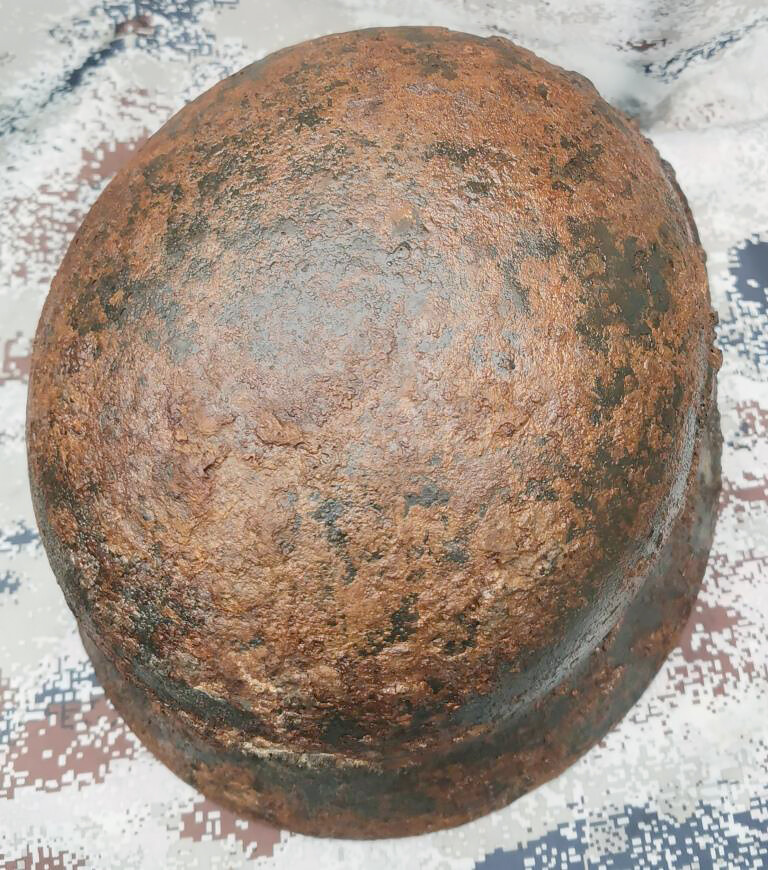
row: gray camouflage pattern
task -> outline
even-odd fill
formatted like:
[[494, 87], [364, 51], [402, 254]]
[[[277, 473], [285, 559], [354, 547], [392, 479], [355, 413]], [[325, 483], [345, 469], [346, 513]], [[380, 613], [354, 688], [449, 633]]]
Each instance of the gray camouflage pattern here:
[[[0, 868], [332, 868], [470, 870], [522, 868], [768, 867], [768, 259], [768, 7], [760, 0], [422, 0], [120, 0], [0, 0]], [[722, 508], [704, 588], [680, 645], [628, 717], [572, 769], [513, 805], [463, 827], [407, 840], [364, 842], [311, 839], [234, 817], [180, 782], [145, 750], [104, 697], [39, 542], [28, 490], [24, 446], [24, 418], [30, 342], [50, 282], [77, 224], [121, 163], [179, 107], [225, 75], [279, 47], [333, 31], [396, 24], [436, 24], [486, 35], [503, 34], [553, 61], [589, 76], [609, 100], [634, 116], [674, 168], [690, 202], [705, 247], [724, 363], [718, 381], [724, 440]]]

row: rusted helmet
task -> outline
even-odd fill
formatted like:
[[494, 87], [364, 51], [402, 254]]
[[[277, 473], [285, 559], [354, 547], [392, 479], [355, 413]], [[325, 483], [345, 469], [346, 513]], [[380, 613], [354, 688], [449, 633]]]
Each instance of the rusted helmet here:
[[623, 715], [658, 669], [689, 612], [709, 551], [719, 473], [713, 329], [704, 260], [691, 215], [670, 169], [628, 119], [603, 101], [588, 81], [506, 41], [429, 28], [393, 28], [333, 35], [277, 52], [220, 83], [173, 117], [116, 176], [76, 234], [45, 303], [35, 343], [28, 408], [29, 464], [34, 505], [48, 555], [97, 671], [116, 707], [150, 748], [185, 780], [234, 810], [310, 834], [359, 837], [411, 834], [458, 824], [510, 801], [569, 765]]

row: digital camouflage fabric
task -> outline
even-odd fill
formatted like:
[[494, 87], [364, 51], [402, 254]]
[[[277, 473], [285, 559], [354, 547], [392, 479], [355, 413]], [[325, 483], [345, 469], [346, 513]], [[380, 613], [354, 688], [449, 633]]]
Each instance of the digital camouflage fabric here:
[[[415, 18], [404, 3], [297, 4], [291, 15], [270, 4], [102, 4], [41, 4], [5, 12], [0, 61], [2, 65], [2, 245], [2, 432], [0, 614], [2, 810], [0, 817], [0, 853], [10, 866], [242, 866], [254, 860], [285, 867], [394, 866], [505, 867], [528, 859], [544, 866], [654, 866], [659, 863], [757, 865], [765, 850], [766, 762], [762, 721], [766, 704], [765, 601], [759, 586], [765, 564], [766, 342], [766, 105], [758, 74], [767, 43], [762, 10], [747, 3], [694, 4], [658, 17], [638, 4], [594, 4], [574, 16], [574, 4], [550, 4], [545, 12], [531, 4], [432, 3]], [[680, 645], [630, 715], [572, 770], [506, 809], [461, 828], [398, 843], [359, 844], [307, 839], [243, 821], [205, 801], [153, 760], [105, 702], [40, 547], [27, 490], [23, 432], [29, 342], [49, 284], [75, 231], [104, 184], [146, 136], [183, 104], [221, 78], [268, 51], [328, 31], [400, 22], [441, 24], [486, 35], [501, 34], [591, 78], [610, 101], [632, 114], [674, 167], [693, 210], [706, 252], [724, 362], [718, 379], [725, 445], [720, 520], [702, 594]]]

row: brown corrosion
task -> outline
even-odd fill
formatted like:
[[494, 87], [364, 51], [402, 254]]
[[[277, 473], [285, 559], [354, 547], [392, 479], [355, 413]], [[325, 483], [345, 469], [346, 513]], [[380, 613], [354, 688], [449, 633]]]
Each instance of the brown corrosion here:
[[689, 210], [668, 166], [628, 119], [605, 103], [588, 81], [506, 41], [429, 28], [392, 28], [333, 35], [275, 53], [215, 86], [172, 118], [117, 176], [94, 206], [71, 244], [43, 310], [34, 348], [28, 410], [28, 448], [33, 499], [46, 549], [100, 676], [126, 719], [167, 763], [202, 790], [232, 807], [302, 832], [358, 837], [414, 833], [455, 824], [502, 805], [560, 770], [601, 736], [632, 704], [670, 649], [698, 588], [710, 543], [719, 475], [714, 379], [717, 364], [704, 258]]

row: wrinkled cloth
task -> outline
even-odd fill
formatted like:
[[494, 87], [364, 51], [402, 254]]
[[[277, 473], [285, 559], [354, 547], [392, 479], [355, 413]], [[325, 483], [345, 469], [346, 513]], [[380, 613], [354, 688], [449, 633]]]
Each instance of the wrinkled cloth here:
[[[760, 0], [485, 0], [155, 0], [28, 0], [24, 4], [0, 0], [0, 627], [0, 867], [165, 868], [431, 868], [439, 870], [504, 870], [515, 867], [767, 867], [768, 863], [768, 348], [768, 7]], [[560, 777], [504, 809], [460, 828], [400, 841], [361, 842], [311, 839], [234, 817], [181, 782], [146, 751], [104, 697], [41, 547], [28, 490], [23, 436], [30, 343], [49, 284], [75, 230], [105, 184], [145, 138], [187, 101], [242, 66], [282, 46], [333, 31], [396, 24], [435, 24], [485, 35], [502, 35], [592, 79], [605, 98], [631, 114], [674, 167], [691, 206], [705, 248], [724, 361], [719, 377], [719, 403], [725, 440], [720, 518], [702, 593], [680, 643], [641, 700], [603, 741]]]

